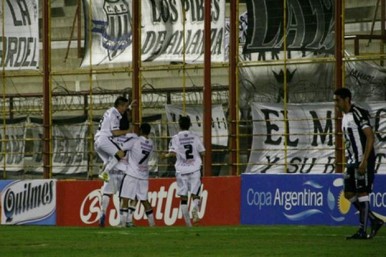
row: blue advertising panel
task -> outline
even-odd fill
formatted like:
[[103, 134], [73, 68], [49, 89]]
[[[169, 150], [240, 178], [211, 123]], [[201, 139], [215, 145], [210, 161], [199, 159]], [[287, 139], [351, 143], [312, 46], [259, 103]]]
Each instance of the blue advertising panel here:
[[[343, 191], [343, 176], [340, 174], [305, 174], [242, 174], [241, 179], [241, 224], [287, 224], [310, 225], [357, 225], [359, 221], [358, 213], [352, 204], [344, 198]], [[386, 175], [381, 175], [377, 174], [375, 178], [374, 191], [370, 196], [370, 202], [371, 210], [379, 217], [386, 221]]]
[[38, 225], [56, 225], [56, 180], [0, 180], [0, 224], [7, 225], [19, 225], [23, 224]]

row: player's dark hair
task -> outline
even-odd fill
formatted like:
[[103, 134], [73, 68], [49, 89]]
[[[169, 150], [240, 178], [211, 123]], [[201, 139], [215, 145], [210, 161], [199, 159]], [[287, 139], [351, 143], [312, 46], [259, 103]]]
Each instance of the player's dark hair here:
[[334, 91], [334, 95], [336, 95], [343, 99], [348, 98], [349, 98], [350, 101], [352, 97], [351, 91], [347, 88], [339, 88]]
[[130, 126], [130, 121], [128, 115], [128, 111], [126, 111], [122, 114], [122, 118], [120, 120], [120, 124], [119, 129], [122, 130], [128, 130]]
[[142, 135], [149, 135], [151, 130], [151, 126], [147, 123], [142, 123], [140, 126], [140, 130]]
[[189, 129], [191, 125], [191, 121], [189, 116], [180, 116], [179, 121], [179, 125], [181, 130], [187, 130]]
[[121, 96], [120, 96], [115, 100], [114, 105], [114, 107], [117, 107], [130, 101], [125, 97]]

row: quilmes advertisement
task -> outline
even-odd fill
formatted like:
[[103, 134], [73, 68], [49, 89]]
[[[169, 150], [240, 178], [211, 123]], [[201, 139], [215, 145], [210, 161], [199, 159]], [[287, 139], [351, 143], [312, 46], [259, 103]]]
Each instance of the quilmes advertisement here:
[[[343, 178], [342, 174], [310, 174], [306, 175], [296, 174], [242, 174], [241, 179], [241, 224], [288, 224], [311, 225], [357, 225], [359, 221], [358, 213], [352, 204], [344, 198], [343, 191]], [[386, 175], [376, 175], [373, 192], [370, 196], [370, 208], [376, 215], [384, 220], [386, 219], [386, 188], [383, 186], [386, 182]]]
[[0, 224], [7, 225], [19, 225], [23, 224], [38, 225], [56, 225], [56, 180], [0, 180]]

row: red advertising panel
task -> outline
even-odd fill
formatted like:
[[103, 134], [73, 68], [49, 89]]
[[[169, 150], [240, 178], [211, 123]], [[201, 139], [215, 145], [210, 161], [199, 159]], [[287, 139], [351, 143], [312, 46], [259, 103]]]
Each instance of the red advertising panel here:
[[[58, 181], [57, 186], [57, 225], [64, 226], [97, 226], [100, 212], [101, 187], [103, 182], [97, 181]], [[203, 185], [201, 193], [202, 198], [202, 202], [200, 210], [198, 214], [201, 219], [199, 225], [229, 225], [240, 224], [240, 177], [209, 177], [203, 179]], [[179, 206], [179, 198], [176, 194], [177, 190], [175, 179], [170, 178], [166, 179], [150, 179], [149, 200], [152, 205], [157, 226], [185, 225]], [[117, 194], [111, 201], [107, 212], [106, 221], [108, 225], [115, 226], [119, 224], [119, 200]], [[134, 214], [135, 224], [141, 226], [147, 226], [146, 215], [142, 206], [138, 205], [136, 212]]]

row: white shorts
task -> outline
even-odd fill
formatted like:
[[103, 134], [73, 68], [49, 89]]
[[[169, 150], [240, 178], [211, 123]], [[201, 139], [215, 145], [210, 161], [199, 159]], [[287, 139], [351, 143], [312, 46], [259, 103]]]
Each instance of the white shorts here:
[[108, 195], [117, 193], [118, 191], [119, 193], [122, 184], [122, 180], [125, 172], [117, 170], [113, 170], [109, 172], [110, 178], [108, 182], [104, 182], [104, 183], [101, 190], [102, 190], [102, 194], [108, 194]]
[[192, 193], [190, 194], [198, 195], [200, 190], [201, 184], [201, 174], [199, 169], [198, 171], [186, 174], [183, 174], [176, 172], [176, 179], [178, 188], [177, 193], [180, 196], [188, 196], [188, 192]]
[[144, 201], [148, 199], [148, 191], [149, 181], [144, 179], [138, 179], [130, 176], [126, 174], [123, 179], [120, 193], [120, 197], [127, 198], [132, 200], [136, 199], [140, 201]]
[[119, 145], [110, 138], [106, 137], [99, 137], [95, 140], [94, 144], [94, 148], [102, 160], [104, 164], [108, 162], [108, 160], [116, 154], [120, 149]]

